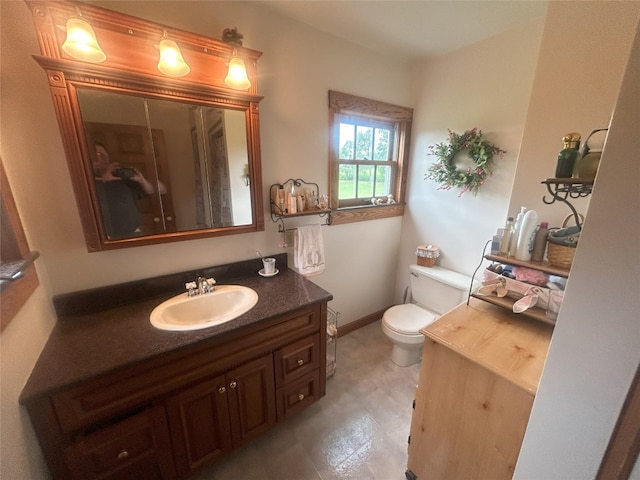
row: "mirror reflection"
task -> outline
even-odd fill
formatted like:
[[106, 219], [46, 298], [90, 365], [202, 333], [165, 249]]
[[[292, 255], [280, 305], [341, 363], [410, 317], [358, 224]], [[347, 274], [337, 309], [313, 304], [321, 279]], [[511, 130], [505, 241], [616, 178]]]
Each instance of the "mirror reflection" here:
[[77, 93], [90, 159], [95, 197], [98, 201], [104, 230], [109, 239], [122, 239], [166, 233], [246, 225], [253, 223], [249, 182], [249, 164], [246, 125], [246, 111], [153, 98], [147, 98], [87, 88], [78, 88]]

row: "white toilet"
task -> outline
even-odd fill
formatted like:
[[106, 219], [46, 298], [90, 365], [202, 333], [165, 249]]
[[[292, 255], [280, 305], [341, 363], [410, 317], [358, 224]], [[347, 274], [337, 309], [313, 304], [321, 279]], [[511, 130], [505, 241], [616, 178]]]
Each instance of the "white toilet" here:
[[392, 361], [399, 366], [409, 366], [420, 361], [425, 337], [419, 331], [459, 304], [466, 302], [471, 282], [471, 278], [459, 273], [437, 266], [427, 267], [416, 265], [409, 265], [411, 302], [394, 306], [385, 311], [382, 321], [382, 330], [393, 343]]

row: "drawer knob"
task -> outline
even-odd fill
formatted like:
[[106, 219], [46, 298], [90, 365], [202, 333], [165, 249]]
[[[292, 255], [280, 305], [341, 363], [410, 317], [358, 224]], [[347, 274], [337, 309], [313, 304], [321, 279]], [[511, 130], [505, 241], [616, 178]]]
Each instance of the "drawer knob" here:
[[298, 365], [301, 366], [304, 364], [304, 360], [302, 359], [298, 359], [297, 362]]
[[225, 386], [220, 386], [218, 389], [219, 394], [222, 394], [226, 392], [226, 390]]
[[230, 388], [235, 389], [237, 386], [237, 382], [235, 380], [230, 382]]
[[128, 458], [129, 456], [129, 454], [127, 450], [125, 449], [123, 449], [118, 453], [117, 458], [119, 460], [123, 460]]
[[305, 396], [303, 393], [299, 393], [298, 396], [299, 401], [300, 401], [304, 400]]

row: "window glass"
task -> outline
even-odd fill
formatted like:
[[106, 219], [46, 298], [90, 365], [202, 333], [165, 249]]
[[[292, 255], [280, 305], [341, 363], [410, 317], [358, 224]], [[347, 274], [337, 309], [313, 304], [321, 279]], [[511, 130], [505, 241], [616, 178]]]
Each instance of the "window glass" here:
[[339, 159], [349, 160], [354, 158], [354, 137], [355, 139], [354, 128], [355, 126], [351, 124], [341, 123], [340, 122], [339, 152]]
[[[338, 166], [339, 172], [338, 199], [343, 202], [353, 200], [357, 204], [371, 204], [371, 198], [386, 196], [394, 194], [391, 181], [395, 173], [396, 166], [391, 154], [393, 124], [371, 120], [365, 117], [360, 117], [336, 115], [339, 122], [338, 155]], [[388, 165], [381, 165], [384, 161]]]
[[379, 128], [375, 130], [374, 147], [374, 160], [383, 161], [389, 160], [389, 148], [390, 130]]
[[356, 160], [368, 160], [372, 159], [372, 149], [373, 133], [373, 129], [368, 127], [356, 126]]

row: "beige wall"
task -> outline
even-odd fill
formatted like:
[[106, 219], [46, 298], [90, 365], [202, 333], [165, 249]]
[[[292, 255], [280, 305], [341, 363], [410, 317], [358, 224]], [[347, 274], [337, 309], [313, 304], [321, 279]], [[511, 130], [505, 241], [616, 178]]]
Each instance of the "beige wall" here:
[[[566, 215], [570, 213], [568, 208], [560, 203], [549, 206], [541, 202], [545, 187], [533, 180], [554, 177], [558, 152], [563, 148], [562, 137], [567, 132], [580, 132], [584, 141], [593, 129], [608, 127], [620, 86], [620, 82], [627, 62], [633, 32], [637, 26], [640, 2], [613, 2], [603, 1], [585, 2], [562, 1], [551, 3], [545, 29], [521, 148], [518, 160], [518, 169], [511, 194], [509, 212], [515, 215], [521, 206], [536, 209], [542, 221], [549, 221], [551, 226], [559, 226]], [[574, 203], [579, 212], [586, 214], [589, 198]]]
[[[415, 262], [415, 249], [418, 244], [431, 243], [440, 247], [439, 265], [470, 276], [480, 260], [484, 244], [504, 222], [506, 213], [535, 72], [544, 18], [535, 21], [421, 65], [414, 76], [416, 96], [410, 172], [408, 183], [408, 209], [403, 219], [401, 248], [398, 262], [396, 297], [398, 301], [408, 281], [407, 265]], [[428, 146], [447, 140], [448, 129], [460, 134], [475, 127], [481, 129], [488, 140], [508, 152], [502, 159], [495, 158], [494, 174], [475, 197], [469, 192], [461, 196], [458, 189], [440, 190], [438, 183], [424, 178], [429, 166], [436, 161], [429, 153]]]
[[[640, 277], [640, 190], [637, 183], [640, 177], [640, 33], [638, 26], [640, 3], [617, 5], [619, 14], [624, 10], [625, 25], [615, 22], [625, 42], [611, 47], [610, 56], [623, 57], [626, 51], [629, 62], [610, 126], [609, 136], [604, 150], [566, 292], [514, 476], [515, 480], [548, 479], [581, 480], [595, 477], [629, 387], [640, 361], [640, 337], [638, 281]], [[597, 24], [612, 25], [612, 3], [604, 10], [594, 6], [597, 17], [584, 26], [591, 32], [597, 31]], [[552, 8], [568, 14], [570, 6], [563, 3]], [[640, 480], [640, 465], [636, 462], [636, 468], [631, 478]], [[606, 63], [604, 51], [592, 59], [594, 65], [600, 58]], [[605, 41], [608, 34], [602, 29], [601, 41]], [[629, 56], [629, 46], [634, 36], [633, 50]]]

